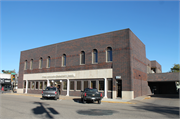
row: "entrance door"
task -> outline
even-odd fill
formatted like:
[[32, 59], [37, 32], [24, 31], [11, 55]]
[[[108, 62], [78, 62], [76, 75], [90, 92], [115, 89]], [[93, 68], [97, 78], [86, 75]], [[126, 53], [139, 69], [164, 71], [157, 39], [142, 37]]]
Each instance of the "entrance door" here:
[[122, 92], [121, 94], [122, 90], [122, 80], [117, 80], [116, 85], [117, 89], [116, 87], [117, 94], [117, 97], [122, 97]]

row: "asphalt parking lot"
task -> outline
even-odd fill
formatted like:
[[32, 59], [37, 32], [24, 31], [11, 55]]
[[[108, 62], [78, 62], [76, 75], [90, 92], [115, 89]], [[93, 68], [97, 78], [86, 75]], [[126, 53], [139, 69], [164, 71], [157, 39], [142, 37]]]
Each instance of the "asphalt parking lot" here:
[[1, 102], [0, 110], [1, 114], [0, 113], [0, 118], [4, 119], [5, 118], [11, 118], [15, 119], [24, 118], [29, 118], [33, 119], [40, 118], [46, 118], [57, 119], [61, 118], [66, 119], [76, 119], [74, 118], [82, 119], [86, 118], [107, 119], [111, 118], [115, 119], [124, 118], [143, 118], [141, 119], [148, 118], [179, 118], [179, 100], [178, 96], [166, 97], [168, 96], [151, 96], [150, 98], [128, 101], [132, 103], [117, 103], [103, 102], [100, 104], [90, 102], [86, 104], [84, 104], [76, 97], [67, 97], [60, 96], [60, 99], [56, 101], [52, 99], [42, 100], [41, 97], [30, 95], [14, 95], [10, 93], [2, 94], [0, 94], [0, 98]]

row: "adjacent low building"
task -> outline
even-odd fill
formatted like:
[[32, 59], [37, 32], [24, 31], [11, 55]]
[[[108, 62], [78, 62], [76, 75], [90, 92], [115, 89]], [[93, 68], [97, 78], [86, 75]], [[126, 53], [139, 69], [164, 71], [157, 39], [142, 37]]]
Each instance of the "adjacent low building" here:
[[148, 73], [161, 73], [161, 65], [155, 61], [151, 61], [146, 58], [146, 53], [145, 46], [139, 38], [129, 29], [125, 29], [112, 32], [77, 39], [55, 44], [28, 50], [21, 52], [20, 65], [19, 70], [18, 89], [18, 93], [41, 93], [43, 89], [50, 85], [60, 87], [60, 95], [75, 96], [80, 96], [81, 91], [88, 87], [97, 88], [101, 93], [102, 91], [105, 98], [113, 98], [132, 99], [139, 96], [143, 95], [152, 94], [152, 90], [148, 84]]
[[0, 89], [1, 91], [2, 87], [5, 89], [11, 89], [11, 74], [4, 74], [0, 73]]

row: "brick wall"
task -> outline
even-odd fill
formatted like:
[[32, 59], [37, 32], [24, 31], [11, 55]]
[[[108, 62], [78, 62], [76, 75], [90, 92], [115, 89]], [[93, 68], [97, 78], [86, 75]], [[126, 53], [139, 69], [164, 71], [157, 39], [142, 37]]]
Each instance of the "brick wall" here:
[[178, 72], [174, 73], [176, 72], [172, 73], [158, 73], [148, 74], [147, 77], [148, 82], [152, 82], [165, 81], [179, 81], [179, 75], [180, 73]]

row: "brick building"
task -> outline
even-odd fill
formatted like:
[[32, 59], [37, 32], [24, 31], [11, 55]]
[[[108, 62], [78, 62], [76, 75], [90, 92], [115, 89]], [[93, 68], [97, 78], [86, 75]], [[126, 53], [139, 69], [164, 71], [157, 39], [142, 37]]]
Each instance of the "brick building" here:
[[149, 61], [146, 57], [145, 45], [141, 42], [135, 34], [129, 29], [125, 29], [112, 32], [91, 36], [77, 39], [55, 44], [37, 48], [24, 51], [21, 52], [20, 65], [19, 70], [18, 93], [41, 93], [43, 89], [47, 86], [51, 85], [60, 87], [60, 94], [70, 96], [80, 96], [82, 90], [87, 87], [91, 87], [96, 88], [101, 92], [103, 92], [104, 97], [111, 98], [115, 98], [119, 97], [123, 99], [132, 99], [139, 96], [144, 95], [150, 94], [152, 93], [147, 81], [148, 77], [148, 73], [161, 73], [161, 66], [155, 61]]

